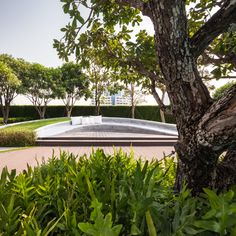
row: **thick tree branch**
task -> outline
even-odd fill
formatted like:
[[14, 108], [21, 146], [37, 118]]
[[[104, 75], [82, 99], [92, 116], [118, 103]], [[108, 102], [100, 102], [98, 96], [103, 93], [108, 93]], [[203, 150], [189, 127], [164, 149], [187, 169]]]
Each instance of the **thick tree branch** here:
[[159, 96], [156, 90], [156, 82], [153, 80], [151, 80], [151, 91], [154, 98], [162, 111], [165, 111], [166, 109], [166, 107]]
[[226, 93], [224, 97], [212, 104], [212, 105], [202, 118], [198, 126], [197, 135], [197, 141], [199, 144], [208, 148], [212, 148], [215, 152], [220, 154], [224, 151], [229, 147], [236, 144], [236, 85], [233, 85], [231, 89]]
[[236, 70], [236, 53], [232, 52], [231, 52], [226, 55], [217, 55], [218, 58], [214, 58], [207, 54], [208, 53], [203, 52], [202, 57], [204, 65], [205, 64], [213, 64], [217, 66], [221, 66], [223, 64], [232, 64]]
[[220, 162], [219, 163], [216, 170], [216, 177], [214, 181], [213, 186], [214, 188], [218, 189], [219, 192], [226, 190], [233, 185], [235, 185], [236, 181], [236, 174], [235, 170], [236, 166], [236, 145], [231, 147], [230, 147], [226, 153], [226, 154], [223, 160]]
[[130, 66], [134, 67], [137, 72], [144, 76], [148, 78], [152, 81], [159, 82], [159, 83], [163, 83], [163, 80], [157, 75], [155, 71], [148, 70], [141, 61], [140, 61], [136, 58], [127, 58], [125, 63], [130, 65]]
[[[129, 57], [127, 52], [126, 58], [125, 60], [115, 53], [114, 50], [111, 49], [109, 44], [105, 38], [103, 41], [103, 42], [106, 46], [107, 52], [108, 53], [110, 57], [114, 58], [119, 64], [121, 67], [126, 66], [128, 65], [132, 67], [140, 74], [148, 78], [152, 81], [163, 83], [163, 80], [159, 77], [155, 71], [152, 71], [146, 68], [144, 64], [137, 58]], [[124, 47], [123, 46], [123, 50], [126, 51]]]
[[202, 54], [202, 53], [217, 36], [226, 31], [227, 31], [231, 24], [236, 23], [236, 1], [234, 0], [226, 0], [222, 7], [200, 28], [190, 40], [190, 41], [192, 48], [192, 53], [196, 59], [197, 58]]

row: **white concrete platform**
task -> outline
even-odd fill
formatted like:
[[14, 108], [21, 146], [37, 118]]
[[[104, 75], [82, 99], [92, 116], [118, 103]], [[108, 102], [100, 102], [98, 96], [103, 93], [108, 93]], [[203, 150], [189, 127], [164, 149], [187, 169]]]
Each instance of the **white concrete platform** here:
[[178, 135], [175, 124], [169, 124], [158, 122], [144, 120], [124, 118], [110, 117], [102, 117], [102, 124], [80, 125], [70, 125], [70, 121], [62, 122], [42, 127], [36, 130], [38, 138], [49, 137], [58, 135], [62, 136], [64, 134], [67, 136], [71, 135], [75, 135], [75, 133], [86, 132], [106, 132], [126, 133], [141, 134], [164, 135], [176, 136]]

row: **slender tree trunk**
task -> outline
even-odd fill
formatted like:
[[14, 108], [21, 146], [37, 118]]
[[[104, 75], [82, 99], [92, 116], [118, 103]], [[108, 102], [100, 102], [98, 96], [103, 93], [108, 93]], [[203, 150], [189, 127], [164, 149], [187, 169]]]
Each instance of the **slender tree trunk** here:
[[38, 107], [38, 112], [40, 119], [45, 119], [45, 115], [46, 109], [43, 105], [43, 107]]
[[160, 110], [160, 114], [161, 122], [166, 123], [165, 116], [165, 114], [163, 110], [161, 108]]
[[164, 104], [164, 101], [165, 91], [162, 91], [162, 98], [160, 98], [156, 90], [156, 81], [154, 80], [150, 81], [152, 82], [151, 85], [150, 90], [151, 88], [151, 92], [158, 105], [160, 110], [160, 114], [161, 122], [165, 123], [166, 122], [165, 117], [164, 111], [166, 108]]
[[96, 103], [97, 104], [96, 107], [96, 115], [100, 115], [100, 97], [99, 97]]
[[9, 115], [10, 108], [10, 104], [6, 103], [2, 106], [3, 121], [4, 124], [7, 124], [8, 123]]
[[99, 97], [98, 87], [98, 83], [96, 81], [95, 86], [95, 114], [98, 115], [99, 115], [100, 109], [100, 97], [99, 99], [100, 95]]
[[152, 94], [158, 105], [159, 105], [160, 113], [161, 122], [166, 123], [165, 117], [165, 113], [163, 108], [164, 104], [163, 103], [163, 99], [161, 99], [161, 105], [160, 102], [160, 98], [156, 91], [157, 90], [153, 91], [152, 90]]
[[[164, 111], [160, 108], [160, 113], [161, 121], [164, 123], [166, 123], [165, 115]], [[162, 95], [161, 100], [164, 105], [164, 103], [165, 93], [166, 92], [162, 90]]]
[[10, 107], [10, 102], [7, 102], [5, 99], [5, 98], [0, 97], [0, 102], [1, 110], [3, 118], [3, 123], [5, 124], [9, 123], [8, 122]]
[[95, 111], [96, 115], [100, 115], [100, 104], [101, 94], [97, 92], [96, 91], [95, 100]]
[[42, 115], [42, 119], [45, 119], [46, 109], [47, 109], [47, 105], [45, 104], [43, 107]]
[[67, 104], [65, 107], [66, 109], [67, 117], [70, 118], [71, 116], [72, 111], [73, 107], [73, 106]]
[[70, 118], [71, 116], [72, 111], [72, 107], [71, 106], [66, 108], [67, 113], [67, 117]]
[[67, 94], [63, 100], [64, 106], [65, 104], [66, 114], [68, 118], [71, 117], [72, 112], [74, 105], [75, 101], [74, 100], [73, 95], [69, 94]]
[[134, 120], [135, 116], [135, 101], [134, 97], [135, 93], [134, 95], [135, 92], [134, 91], [134, 86], [135, 85], [131, 84], [131, 88], [130, 92], [131, 96], [131, 116]]
[[35, 105], [35, 108], [38, 113], [40, 119], [45, 119], [45, 115], [47, 106], [45, 105]]

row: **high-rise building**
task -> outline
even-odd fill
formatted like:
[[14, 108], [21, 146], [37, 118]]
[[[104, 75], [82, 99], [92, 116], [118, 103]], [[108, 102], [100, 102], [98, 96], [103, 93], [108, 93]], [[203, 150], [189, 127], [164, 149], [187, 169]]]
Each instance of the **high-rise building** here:
[[[107, 91], [102, 94], [101, 99], [101, 105], [114, 105], [112, 106], [119, 105], [130, 105], [131, 103], [131, 99], [129, 95], [125, 94], [126, 93], [122, 90], [123, 91], [118, 91], [116, 94], [112, 94], [112, 95]], [[95, 105], [95, 92], [93, 92], [93, 97], [91, 101], [91, 105]]]

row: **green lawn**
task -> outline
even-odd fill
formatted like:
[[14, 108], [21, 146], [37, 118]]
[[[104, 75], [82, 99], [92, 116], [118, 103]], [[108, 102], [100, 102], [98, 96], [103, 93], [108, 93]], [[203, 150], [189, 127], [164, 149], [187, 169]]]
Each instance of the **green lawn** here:
[[32, 122], [21, 124], [10, 127], [7, 127], [3, 129], [6, 130], [13, 130], [20, 129], [35, 130], [40, 127], [52, 124], [61, 122], [66, 121], [70, 120], [68, 119], [70, 118], [64, 117], [62, 118], [48, 119]]

